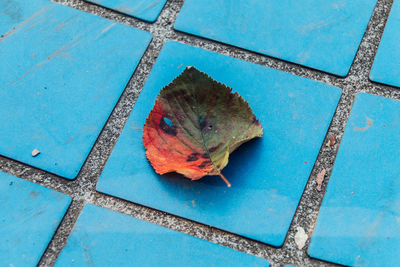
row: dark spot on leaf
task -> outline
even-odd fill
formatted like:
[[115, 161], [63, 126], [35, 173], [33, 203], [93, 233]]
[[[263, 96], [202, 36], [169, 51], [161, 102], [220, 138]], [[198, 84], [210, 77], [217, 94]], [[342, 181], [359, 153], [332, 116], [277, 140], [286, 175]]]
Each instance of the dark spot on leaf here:
[[[167, 134], [174, 136], [178, 135], [177, 134], [177, 130], [176, 126], [172, 124], [172, 122], [171, 121], [171, 126], [167, 124], [166, 119], [168, 118], [163, 117], [160, 122], [159, 125], [160, 129]], [[168, 120], [170, 121], [169, 118]]]
[[208, 161], [203, 161], [198, 167], [201, 169], [205, 168], [208, 164], [209, 165], [210, 162]]
[[222, 144], [218, 144], [218, 145], [209, 149], [209, 152], [215, 152], [221, 145]]
[[177, 119], [180, 123], [183, 123], [185, 118], [182, 114], [178, 113], [175, 114], [175, 115]]
[[206, 153], [202, 154], [201, 157], [205, 159], [209, 159], [211, 157]]
[[198, 160], [198, 156], [201, 154], [198, 153], [192, 153], [192, 154], [188, 156], [187, 160], [188, 162], [193, 161], [194, 161]]
[[258, 120], [255, 116], [254, 114], [253, 116], [252, 120], [253, 119], [252, 123], [256, 125], [260, 125], [259, 121]]
[[178, 98], [180, 96], [185, 96], [188, 94], [183, 90], [174, 90], [176, 91], [167, 92], [169, 93], [165, 94], [164, 98], [168, 100], [172, 99], [173, 98]]
[[200, 122], [200, 126], [201, 130], [211, 130], [213, 127], [213, 125], [209, 122], [206, 120], [201, 118], [199, 121]]
[[207, 126], [207, 122], [203, 119], [200, 119], [200, 128], [203, 129]]
[[195, 161], [199, 159], [195, 156], [191, 155], [189, 155], [186, 161], [188, 162], [193, 161]]

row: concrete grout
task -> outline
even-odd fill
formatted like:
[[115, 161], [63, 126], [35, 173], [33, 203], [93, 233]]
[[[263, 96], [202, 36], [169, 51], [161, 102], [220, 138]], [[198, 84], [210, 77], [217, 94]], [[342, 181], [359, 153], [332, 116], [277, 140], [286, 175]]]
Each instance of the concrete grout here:
[[[73, 200], [69, 208], [39, 264], [41, 266], [50, 266], [54, 264], [66, 241], [85, 203], [91, 203], [151, 222], [238, 250], [268, 259], [272, 266], [282, 266], [286, 264], [294, 264], [298, 266], [339, 266], [311, 258], [306, 253], [310, 240], [302, 250], [298, 250], [294, 242], [295, 229], [299, 226], [303, 227], [307, 233], [312, 232], [335, 159], [356, 94], [360, 92], [365, 92], [394, 99], [400, 99], [400, 89], [371, 82], [368, 77], [390, 10], [393, 0], [379, 0], [377, 4], [348, 75], [344, 78], [239, 48], [179, 32], [173, 30], [173, 24], [183, 4], [183, 0], [173, 0], [167, 2], [156, 22], [150, 23], [80, 0], [57, 0], [56, 2], [144, 30], [154, 35], [151, 42], [96, 142], [77, 178], [71, 181], [4, 157], [0, 157], [0, 169], [6, 172], [71, 196]], [[126, 122], [140, 92], [164, 44], [169, 40], [176, 41], [286, 72], [339, 87], [342, 91], [342, 96], [313, 169], [285, 240], [283, 247], [277, 248], [205, 225], [97, 192], [96, 183]], [[322, 192], [316, 191], [315, 176], [323, 169], [327, 170]], [[337, 137], [337, 143], [331, 147], [324, 146], [332, 135]]]
[[[383, 0], [378, 2], [356, 55], [348, 76], [344, 79], [341, 87], [342, 91], [342, 95], [338, 105], [337, 110], [334, 116], [308, 182], [304, 191], [291, 225], [288, 232], [284, 246], [288, 252], [295, 253], [290, 256], [291, 263], [307, 266], [311, 265], [307, 252], [311, 236], [315, 226], [319, 211], [325, 191], [335, 160], [344, 132], [356, 94], [360, 92], [366, 92], [374, 94], [381, 95], [376, 86], [370, 82], [368, 77], [390, 10], [392, 2]], [[298, 250], [294, 241], [297, 226], [303, 227], [309, 235], [306, 245], [302, 250]], [[315, 178], [322, 169], [326, 169], [326, 174], [321, 192], [317, 192]], [[335, 145], [326, 147], [326, 144], [333, 135], [337, 140]], [[387, 96], [387, 92], [383, 94]], [[292, 261], [296, 259], [299, 261]]]
[[73, 200], [70, 205], [68, 209], [54, 235], [46, 250], [43, 255], [38, 264], [39, 267], [46, 266], [53, 266], [62, 249], [66, 244], [68, 236], [71, 232], [74, 225], [79, 216], [80, 213], [84, 206], [84, 202], [81, 200]]

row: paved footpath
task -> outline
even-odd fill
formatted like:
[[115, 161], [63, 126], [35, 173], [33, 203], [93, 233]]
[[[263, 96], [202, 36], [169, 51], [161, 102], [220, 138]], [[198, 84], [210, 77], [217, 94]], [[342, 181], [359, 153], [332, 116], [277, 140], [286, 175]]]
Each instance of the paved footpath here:
[[[269, 0], [229, 1], [195, 0], [56, 0], [0, 0], [0, 258], [1, 266], [223, 266], [396, 266], [400, 260], [400, 99], [400, 0], [275, 1]], [[232, 88], [247, 100], [263, 126], [264, 137], [244, 145], [233, 154], [224, 172], [232, 184], [230, 189], [218, 178], [210, 177], [194, 182], [174, 174], [162, 176], [155, 174], [145, 157], [141, 140], [142, 127], [160, 89], [182, 72], [188, 66], [193, 66]]]

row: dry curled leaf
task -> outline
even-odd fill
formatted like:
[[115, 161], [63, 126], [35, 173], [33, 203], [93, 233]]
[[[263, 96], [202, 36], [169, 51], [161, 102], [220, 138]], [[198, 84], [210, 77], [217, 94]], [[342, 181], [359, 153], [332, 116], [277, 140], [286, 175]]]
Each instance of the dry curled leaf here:
[[37, 156], [41, 153], [40, 152], [38, 149], [34, 149], [31, 153], [32, 157], [36, 157]]
[[330, 146], [334, 146], [336, 142], [336, 137], [334, 134], [332, 137], [331, 135], [330, 142]]
[[336, 136], [334, 135], [332, 136], [331, 137], [328, 141], [326, 145], [327, 147], [331, 147], [335, 145], [336, 141]]
[[302, 227], [298, 226], [296, 229], [296, 233], [294, 239], [297, 246], [299, 250], [303, 249], [308, 238], [308, 236], [305, 231]]
[[315, 188], [319, 191], [323, 190], [322, 189], [322, 187], [321, 189], [322, 185], [326, 172], [326, 170], [325, 169], [321, 169], [323, 170], [319, 173], [317, 175], [316, 179], [315, 179], [317, 184], [317, 188]]
[[226, 178], [221, 174], [221, 170], [227, 165], [229, 156], [232, 152], [242, 144], [256, 137], [262, 137], [262, 128], [246, 101], [237, 93], [232, 93], [231, 89], [222, 84], [215, 81], [207, 75], [192, 67], [187, 67], [172, 83], [162, 89], [156, 100], [155, 104], [146, 121], [143, 132], [143, 142], [146, 149], [146, 156], [157, 173], [162, 174], [173, 172], [179, 173], [194, 181], [208, 175], [219, 175], [230, 186]]

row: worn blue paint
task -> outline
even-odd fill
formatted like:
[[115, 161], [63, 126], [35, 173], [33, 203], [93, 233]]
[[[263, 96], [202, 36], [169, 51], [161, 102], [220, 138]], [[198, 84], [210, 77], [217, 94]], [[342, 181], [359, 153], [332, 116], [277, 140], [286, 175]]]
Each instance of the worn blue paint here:
[[37, 264], [52, 238], [70, 203], [71, 199], [65, 195], [38, 185], [4, 173], [0, 171], [0, 260], [1, 266], [33, 266]]
[[240, 47], [260, 53], [296, 63], [341, 76], [347, 75], [373, 10], [376, 0], [282, 0], [249, 0], [245, 1], [225, 0], [220, 1], [210, 0], [186, 0], [183, 6], [175, 24], [175, 29]]
[[270, 266], [266, 260], [184, 234], [119, 213], [89, 204], [85, 206], [73, 229], [66, 246], [62, 251], [55, 265], [56, 266], [187, 266]]
[[117, 11], [149, 22], [155, 22], [166, 2], [166, 0], [84, 0], [88, 2], [92, 2], [97, 4]]
[[[162, 51], [138, 100], [98, 183], [98, 190], [125, 199], [210, 225], [276, 246], [282, 245], [289, 226], [337, 105], [341, 90], [334, 87], [254, 64], [175, 42], [167, 42]], [[192, 181], [175, 174], [160, 176], [156, 174], [147, 160], [142, 142], [142, 128], [160, 90], [182, 72], [186, 66], [193, 66], [231, 87], [247, 100], [264, 128], [264, 137], [247, 143], [232, 154], [230, 162], [223, 172], [232, 184], [231, 189], [218, 177], [207, 177], [197, 181]]]
[[400, 0], [395, 0], [393, 4], [392, 9], [383, 34], [373, 65], [370, 75], [370, 80], [394, 86], [400, 87], [400, 47], [399, 43], [400, 37]]
[[322, 205], [309, 250], [310, 256], [339, 264], [355, 266], [398, 266], [400, 259], [400, 160], [399, 154], [400, 148], [400, 102], [367, 94], [358, 94], [351, 115], [346, 128]]
[[[43, 9], [46, 9], [50, 2], [50, 0], [37, 0], [33, 1], [19, 0], [0, 0], [0, 36], [3, 35], [21, 23], [33, 16], [38, 12], [39, 12]], [[1, 38], [0, 41], [1, 44]]]
[[[0, 130], [0, 154], [70, 179], [76, 176], [90, 151], [96, 139], [125, 87], [151, 39], [151, 34], [54, 3], [49, 4], [24, 21], [20, 22], [17, 27], [0, 40]], [[31, 152], [37, 148], [41, 153], [36, 157], [32, 157]], [[5, 24], [8, 20], [0, 15], [0, 22]], [[30, 2], [26, 1], [22, 8], [30, 6]]]

